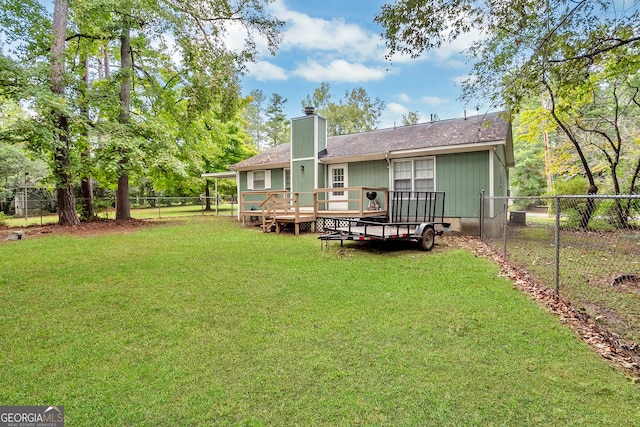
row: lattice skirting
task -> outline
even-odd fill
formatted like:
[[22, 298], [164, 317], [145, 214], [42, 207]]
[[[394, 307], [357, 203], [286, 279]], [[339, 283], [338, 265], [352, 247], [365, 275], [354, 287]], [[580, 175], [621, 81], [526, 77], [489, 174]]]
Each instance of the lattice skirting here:
[[[321, 232], [327, 231], [325, 225], [332, 227], [338, 226], [339, 227], [345, 227], [349, 226], [349, 219], [338, 220], [331, 218], [317, 218], [316, 223], [316, 231]], [[351, 219], [356, 219], [355, 217]]]

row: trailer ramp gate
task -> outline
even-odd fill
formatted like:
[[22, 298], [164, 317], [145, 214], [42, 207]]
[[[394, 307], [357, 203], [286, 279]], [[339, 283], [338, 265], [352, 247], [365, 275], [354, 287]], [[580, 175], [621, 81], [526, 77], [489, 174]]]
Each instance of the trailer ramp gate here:
[[450, 227], [449, 223], [444, 222], [444, 192], [423, 192], [391, 191], [387, 203], [388, 208], [386, 217], [370, 218], [366, 220], [350, 218], [324, 218], [324, 232], [317, 238], [326, 242], [331, 240], [340, 241], [342, 246], [345, 240], [359, 241], [390, 240], [404, 240], [417, 242], [421, 250], [431, 250], [434, 245], [435, 236], [443, 234], [444, 230]]

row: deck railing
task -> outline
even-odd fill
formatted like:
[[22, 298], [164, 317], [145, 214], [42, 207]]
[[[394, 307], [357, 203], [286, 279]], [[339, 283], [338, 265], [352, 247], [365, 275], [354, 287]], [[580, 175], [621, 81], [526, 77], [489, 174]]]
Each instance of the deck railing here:
[[[334, 188], [320, 189], [316, 190], [314, 200], [315, 198], [316, 213], [329, 213], [333, 211], [337, 211], [344, 212], [358, 216], [362, 216], [373, 211], [381, 211], [380, 214], [384, 215], [386, 211], [388, 202], [388, 192], [387, 188], [381, 187], [346, 187], [342, 188]], [[367, 193], [377, 193], [372, 201], [368, 199]]]
[[[265, 199], [260, 205], [262, 209], [262, 215], [263, 227], [265, 228], [271, 225], [275, 222], [276, 217], [281, 216], [292, 217], [293, 222], [298, 223], [302, 221], [303, 216], [308, 216], [314, 213], [313, 205], [305, 205], [301, 204], [300, 199], [301, 194], [310, 194], [308, 193], [286, 193], [276, 193], [268, 194]], [[270, 223], [266, 222], [269, 217]]]
[[[361, 217], [374, 212], [381, 215], [386, 215], [386, 208], [389, 203], [388, 198], [388, 189], [381, 187], [346, 187], [338, 189], [318, 189], [312, 193], [306, 192], [289, 192], [284, 190], [262, 191], [247, 191], [241, 193], [241, 209], [240, 213], [243, 223], [247, 218], [262, 219], [285, 215], [294, 217], [296, 222], [311, 215], [315, 218], [319, 216], [337, 214]], [[301, 203], [302, 198], [308, 200], [308, 195], [312, 195], [312, 204]], [[368, 192], [375, 192], [376, 196], [373, 201], [367, 198]], [[334, 196], [343, 196], [338, 199]]]

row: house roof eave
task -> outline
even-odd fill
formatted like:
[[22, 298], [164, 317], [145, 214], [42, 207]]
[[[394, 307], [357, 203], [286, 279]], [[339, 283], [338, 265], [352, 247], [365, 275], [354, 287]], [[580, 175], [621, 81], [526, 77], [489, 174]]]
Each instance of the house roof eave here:
[[345, 156], [339, 157], [322, 157], [319, 159], [320, 163], [325, 164], [350, 163], [363, 162], [367, 161], [382, 160], [386, 159], [386, 153], [382, 152], [377, 152], [364, 155]]
[[432, 147], [407, 150], [394, 150], [389, 152], [388, 157], [390, 159], [413, 157], [424, 155], [430, 155], [447, 154], [468, 152], [481, 151], [485, 151], [490, 149], [495, 146], [502, 145], [506, 145], [506, 140], [497, 140], [495, 141], [489, 141], [440, 147]]
[[276, 163], [270, 163], [258, 164], [240, 167], [232, 167], [233, 170], [240, 172], [260, 170], [275, 169], [286, 168], [290, 166], [290, 162], [280, 162]]

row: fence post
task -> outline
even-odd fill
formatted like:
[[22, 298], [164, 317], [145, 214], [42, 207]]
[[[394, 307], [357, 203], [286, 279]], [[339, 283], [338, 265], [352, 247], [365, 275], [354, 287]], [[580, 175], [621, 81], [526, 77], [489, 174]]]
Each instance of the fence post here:
[[156, 203], [158, 207], [158, 217], [160, 220], [161, 216], [161, 210], [159, 198], [156, 198]]
[[508, 211], [508, 200], [504, 200], [504, 219], [503, 240], [503, 255], [506, 260], [507, 256], [507, 235], [508, 217], [507, 219]]
[[481, 240], [484, 240], [484, 232], [483, 228], [484, 218], [484, 191], [483, 189], [480, 193], [480, 208], [479, 219], [480, 225], [479, 223], [480, 236]]
[[555, 217], [555, 239], [554, 243], [555, 247], [555, 263], [554, 280], [554, 284], [555, 294], [559, 296], [559, 279], [560, 257], [560, 199], [557, 195], [555, 201], [556, 216]]

